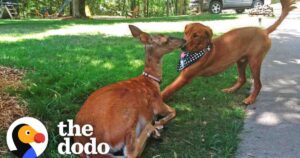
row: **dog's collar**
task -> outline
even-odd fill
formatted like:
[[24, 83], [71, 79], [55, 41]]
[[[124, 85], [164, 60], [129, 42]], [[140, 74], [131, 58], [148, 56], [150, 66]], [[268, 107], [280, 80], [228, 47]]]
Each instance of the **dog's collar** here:
[[159, 78], [158, 78], [148, 73], [144, 72], [141, 74], [144, 75], [144, 76], [149, 78], [159, 83], [160, 85], [161, 81]]
[[180, 71], [181, 71], [191, 65], [196, 62], [200, 59], [207, 53], [211, 51], [212, 47], [212, 45], [210, 44], [208, 45], [207, 46], [207, 47], [198, 52], [192, 53], [186, 52], [182, 52], [181, 55], [180, 60], [177, 66], [177, 70]]
[[184, 52], [184, 53], [189, 54], [201, 54], [206, 53], [210, 51], [212, 47], [212, 45], [210, 42], [205, 48], [199, 51], [194, 51], [196, 52], [190, 51], [191, 52], [185, 51]]

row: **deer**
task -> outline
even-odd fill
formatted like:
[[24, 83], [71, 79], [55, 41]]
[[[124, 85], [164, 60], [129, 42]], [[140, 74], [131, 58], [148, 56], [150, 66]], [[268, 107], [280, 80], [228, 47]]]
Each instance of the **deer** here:
[[[176, 110], [163, 102], [160, 91], [160, 84], [162, 80], [162, 57], [185, 44], [185, 40], [163, 35], [151, 35], [142, 31], [137, 27], [129, 24], [129, 28], [133, 37], [139, 40], [145, 46], [145, 61], [144, 72], [140, 75], [134, 78], [106, 86], [97, 90], [90, 95], [77, 114], [75, 119], [75, 123], [82, 126], [83, 125], [88, 124], [92, 126], [94, 131], [91, 137], [95, 137], [98, 143], [104, 142], [110, 145], [109, 153], [105, 155], [91, 155], [81, 154], [80, 157], [117, 157], [116, 153], [121, 153], [122, 157], [134, 158], [139, 157], [142, 153], [146, 144], [147, 139], [151, 136], [155, 138], [160, 137], [160, 129], [170, 121], [176, 117]], [[82, 137], [74, 137], [74, 142], [79, 142], [83, 144], [87, 142], [90, 138], [81, 136]], [[157, 121], [158, 116], [163, 117]]]

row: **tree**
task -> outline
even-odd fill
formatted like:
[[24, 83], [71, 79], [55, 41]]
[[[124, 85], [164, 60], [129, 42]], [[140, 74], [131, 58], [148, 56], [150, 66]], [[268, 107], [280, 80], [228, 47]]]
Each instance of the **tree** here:
[[149, 5], [148, 0], [143, 0], [143, 13], [144, 17], [148, 17], [148, 3]]
[[186, 7], [187, 3], [186, 0], [178, 0], [178, 11], [180, 12], [176, 12], [180, 14], [178, 15], [185, 15], [186, 13]]
[[203, 0], [199, 0], [199, 13], [202, 13], [203, 11]]
[[178, 0], [175, 0], [174, 5], [175, 3], [175, 15], [178, 15]]
[[170, 13], [170, 1], [168, 0], [166, 0], [166, 13], [168, 17]]
[[72, 7], [73, 5], [72, 12], [73, 10], [72, 16], [75, 17], [84, 17], [86, 16], [85, 11], [85, 0], [73, 0]]
[[85, 0], [80, 0], [79, 3], [79, 12], [81, 17], [86, 17], [86, 12], [85, 8], [86, 8]]

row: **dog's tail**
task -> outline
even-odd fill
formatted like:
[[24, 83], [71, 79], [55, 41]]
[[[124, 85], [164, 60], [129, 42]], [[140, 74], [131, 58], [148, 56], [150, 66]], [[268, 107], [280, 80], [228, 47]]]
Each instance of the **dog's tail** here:
[[294, 6], [295, 2], [295, 0], [280, 0], [282, 7], [282, 11], [280, 16], [278, 20], [272, 25], [266, 29], [267, 33], [269, 34], [271, 33], [279, 26], [289, 13], [291, 11], [296, 8], [298, 7]]

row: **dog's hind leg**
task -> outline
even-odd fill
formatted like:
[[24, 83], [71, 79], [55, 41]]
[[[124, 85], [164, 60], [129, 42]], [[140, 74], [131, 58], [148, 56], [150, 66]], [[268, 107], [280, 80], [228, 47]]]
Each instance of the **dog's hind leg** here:
[[237, 68], [239, 77], [236, 83], [232, 86], [228, 88], [222, 90], [223, 92], [228, 93], [232, 93], [239, 89], [240, 88], [245, 84], [246, 80], [246, 69], [248, 62], [249, 61], [245, 58], [240, 59], [237, 63]]
[[253, 81], [254, 79], [254, 84], [252, 93], [242, 102], [247, 105], [254, 103], [260, 91], [262, 86], [260, 78], [261, 67], [262, 61], [263, 56], [262, 58], [253, 58], [249, 59], [249, 63], [252, 75]]

